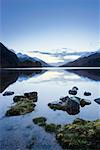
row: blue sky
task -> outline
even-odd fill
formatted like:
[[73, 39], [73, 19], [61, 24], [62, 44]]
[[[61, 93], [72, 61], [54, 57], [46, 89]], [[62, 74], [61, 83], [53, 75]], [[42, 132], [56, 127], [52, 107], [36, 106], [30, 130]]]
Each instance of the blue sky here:
[[24, 52], [32, 50], [50, 50], [64, 48], [69, 48], [73, 49], [77, 51], [93, 51], [98, 49], [100, 44], [100, 28], [99, 30], [100, 22], [100, 1], [98, 0], [0, 0], [1, 4], [1, 24], [0, 37], [2, 42], [8, 47], [16, 50], [17, 51], [21, 51], [23, 50]]

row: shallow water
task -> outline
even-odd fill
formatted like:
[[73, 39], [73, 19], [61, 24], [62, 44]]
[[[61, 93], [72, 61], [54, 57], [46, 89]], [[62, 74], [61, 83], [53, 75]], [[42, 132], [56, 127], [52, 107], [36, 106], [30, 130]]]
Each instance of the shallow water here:
[[[87, 120], [93, 120], [100, 119], [100, 105], [93, 100], [100, 97], [100, 82], [99, 77], [100, 75], [94, 74], [95, 70], [92, 71], [94, 72], [89, 71], [87, 72], [83, 70], [78, 72], [74, 71], [68, 71], [60, 69], [51, 69], [49, 70], [43, 70], [19, 71], [21, 72], [15, 71], [10, 71], [1, 73], [1, 81], [0, 108], [0, 150], [9, 150], [13, 149], [15, 150], [19, 149], [20, 150], [26, 149], [27, 146], [34, 137], [35, 141], [34, 143], [35, 143], [32, 148], [32, 149], [37, 150], [53, 150], [55, 149], [60, 150], [61, 148], [55, 139], [54, 135], [52, 134], [47, 133], [40, 127], [39, 127], [32, 122], [32, 119], [36, 117], [42, 116], [46, 117], [49, 123], [52, 122], [52, 123], [61, 124], [66, 124], [71, 123], [74, 119], [79, 118], [81, 118]], [[72, 88], [73, 86], [77, 86], [79, 88], [77, 96], [91, 100], [91, 104], [84, 107], [80, 107], [79, 113], [75, 115], [71, 115], [66, 112], [59, 110], [60, 111], [55, 111], [51, 110], [48, 106], [48, 103], [54, 101], [59, 100], [60, 97], [68, 95], [68, 90]], [[22, 95], [26, 92], [30, 92], [32, 91], [37, 91], [38, 93], [38, 100], [36, 104], [35, 110], [31, 113], [22, 116], [10, 117], [5, 117], [6, 112], [12, 104], [13, 102], [13, 97], [16, 95]], [[14, 95], [10, 96], [5, 96], [1, 95], [6, 91], [14, 91]], [[87, 97], [83, 95], [85, 91], [93, 93], [92, 94], [92, 95]]]

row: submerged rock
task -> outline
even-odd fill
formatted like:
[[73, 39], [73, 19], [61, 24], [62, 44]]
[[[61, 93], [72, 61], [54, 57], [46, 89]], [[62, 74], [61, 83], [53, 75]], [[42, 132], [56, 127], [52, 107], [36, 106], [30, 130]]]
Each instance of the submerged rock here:
[[16, 103], [16, 105], [10, 107], [10, 108], [6, 113], [5, 115], [7, 116], [11, 116], [24, 115], [25, 114], [33, 111], [36, 105], [31, 101], [30, 101], [24, 100], [26, 101], [21, 101]]
[[91, 103], [91, 101], [87, 99], [81, 99], [80, 103], [81, 107], [84, 107], [86, 105], [90, 105]]
[[37, 117], [39, 118], [34, 118], [33, 121], [34, 123], [40, 126], [44, 126], [47, 120], [45, 117]]
[[94, 100], [96, 103], [100, 104], [100, 98], [98, 98]]
[[92, 94], [89, 92], [84, 92], [85, 97], [86, 96], [90, 96]]
[[7, 91], [3, 93], [3, 96], [9, 96], [14, 94], [15, 93], [11, 91]]

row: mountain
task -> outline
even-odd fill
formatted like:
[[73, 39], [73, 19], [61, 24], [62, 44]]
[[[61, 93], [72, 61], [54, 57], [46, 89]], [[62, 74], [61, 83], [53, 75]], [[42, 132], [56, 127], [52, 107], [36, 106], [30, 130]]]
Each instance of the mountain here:
[[1, 43], [0, 44], [0, 59], [1, 57], [0, 64], [0, 68], [22, 68], [23, 66], [23, 68], [27, 67], [25, 68], [30, 67], [49, 67], [49, 65], [43, 61], [39, 59], [34, 57], [34, 58], [31, 57], [27, 55], [19, 53], [16, 55], [13, 50], [10, 50]]
[[14, 52], [11, 51], [7, 48], [1, 43], [0, 44], [0, 60], [1, 58], [0, 63], [0, 68], [13, 68], [18, 66], [19, 62], [19, 60], [17, 56]]
[[100, 51], [96, 51], [98, 52], [94, 52], [89, 55], [90, 54], [86, 55], [85, 55], [81, 57], [76, 60], [65, 64], [60, 67], [100, 67]]
[[43, 61], [37, 58], [28, 56], [28, 55], [20, 53], [18, 53], [17, 56], [18, 57], [20, 62], [19, 63], [19, 67], [49, 67], [49, 65]]

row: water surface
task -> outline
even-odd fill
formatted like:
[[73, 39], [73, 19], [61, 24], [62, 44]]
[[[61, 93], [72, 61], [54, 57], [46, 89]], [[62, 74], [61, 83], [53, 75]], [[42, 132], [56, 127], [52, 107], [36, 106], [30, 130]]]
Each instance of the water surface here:
[[[87, 120], [93, 120], [100, 119], [100, 105], [95, 102], [94, 101], [95, 98], [99, 98], [100, 96], [100, 74], [99, 70], [73, 70], [51, 69], [49, 70], [45, 69], [39, 70], [34, 69], [36, 70], [15, 70], [10, 71], [12, 70], [7, 71], [5, 70], [1, 71], [1, 82], [0, 93], [1, 91], [0, 98], [0, 144], [0, 150], [4, 150], [4, 149], [8, 150], [15, 149], [15, 150], [20, 149], [20, 150], [27, 149], [26, 147], [34, 137], [35, 139], [35, 143], [32, 149], [37, 150], [53, 150], [55, 149], [60, 150], [61, 148], [60, 146], [55, 139], [54, 135], [52, 134], [47, 133], [40, 127], [39, 127], [32, 122], [32, 119], [36, 117], [42, 116], [46, 117], [49, 123], [51, 123], [62, 124], [62, 125], [70, 123], [75, 119], [77, 118], [81, 118]], [[84, 107], [80, 107], [79, 113], [75, 114], [76, 115], [71, 115], [67, 112], [61, 111], [62, 110], [57, 111], [53, 111], [48, 107], [48, 103], [54, 101], [59, 100], [60, 97], [69, 95], [67, 91], [73, 87], [73, 86], [77, 86], [79, 88], [77, 96], [91, 100], [91, 104]], [[36, 104], [35, 111], [32, 112], [22, 116], [10, 117], [5, 117], [6, 112], [13, 103], [13, 97], [16, 95], [22, 95], [26, 92], [31, 92], [33, 91], [37, 91], [38, 93], [38, 100]], [[6, 91], [14, 91], [14, 95], [4, 97], [2, 94]], [[90, 92], [93, 94], [92, 95], [88, 97], [84, 96], [84, 91]]]

